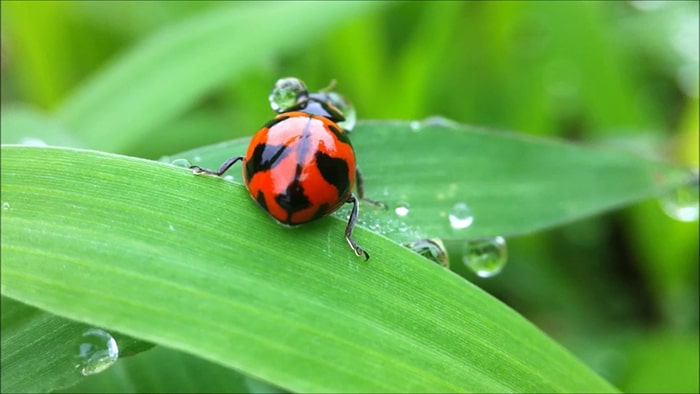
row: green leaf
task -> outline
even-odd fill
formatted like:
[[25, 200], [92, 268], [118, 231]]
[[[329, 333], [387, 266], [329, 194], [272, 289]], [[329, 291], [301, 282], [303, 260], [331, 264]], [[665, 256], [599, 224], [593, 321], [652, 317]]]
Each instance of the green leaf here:
[[[475, 127], [458, 125], [440, 118], [433, 118], [423, 122], [360, 122], [351, 136], [356, 151], [357, 161], [363, 172], [366, 197], [384, 202], [390, 209], [384, 210], [365, 205], [360, 214], [360, 224], [399, 242], [431, 237], [450, 239], [520, 235], [563, 224], [648, 198], [681, 185], [690, 178], [687, 171], [608, 149], [597, 150], [556, 141], [515, 134], [483, 130]], [[215, 168], [229, 157], [245, 154], [249, 139], [240, 139], [169, 156], [165, 161], [183, 158], [204, 167]], [[471, 208], [474, 224], [462, 229], [454, 229], [448, 217], [457, 203], [465, 203]], [[236, 182], [242, 183], [241, 168], [234, 168], [226, 175], [232, 175]], [[399, 205], [409, 207], [408, 214], [399, 217], [394, 211]], [[336, 217], [347, 217], [348, 209], [338, 211]]]
[[181, 22], [167, 26], [142, 42], [77, 91], [57, 111], [58, 118], [91, 148], [110, 151], [122, 150], [139, 139], [143, 133], [152, 130], [192, 105], [206, 94], [226, 81], [234, 81], [244, 70], [257, 65], [282, 49], [288, 51], [310, 43], [328, 27], [378, 6], [372, 2], [332, 2], [326, 3], [260, 2], [256, 3], [229, 3], [217, 5]]
[[82, 380], [79, 384], [62, 391], [66, 393], [239, 393], [253, 392], [249, 388], [253, 380], [232, 370], [187, 354], [162, 347], [156, 348], [133, 357], [121, 360], [105, 371]]
[[[2, 296], [2, 378], [0, 382], [2, 392], [47, 392], [57, 388], [68, 387], [80, 381], [82, 377], [76, 367], [79, 341], [85, 331], [91, 327], [85, 324], [66, 320]], [[112, 336], [119, 342], [120, 358], [138, 353], [154, 346], [111, 331]]]
[[357, 228], [354, 236], [373, 256], [367, 263], [353, 254], [342, 238], [345, 222], [332, 217], [292, 230], [276, 225], [254, 205], [240, 184], [194, 175], [188, 170], [150, 161], [99, 152], [56, 148], [2, 146], [2, 294], [59, 315], [183, 351], [235, 369], [293, 391], [421, 392], [534, 392], [614, 391], [615, 389], [511, 309], [458, 276], [379, 235]]

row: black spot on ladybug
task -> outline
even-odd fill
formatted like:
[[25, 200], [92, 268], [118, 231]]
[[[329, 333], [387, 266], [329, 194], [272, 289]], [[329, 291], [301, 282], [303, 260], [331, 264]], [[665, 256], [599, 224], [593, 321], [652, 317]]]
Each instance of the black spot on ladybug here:
[[[288, 214], [286, 222], [291, 224], [291, 217], [293, 213], [307, 208], [311, 206], [311, 203], [308, 198], [304, 193], [304, 190], [297, 177], [295, 180], [290, 183], [284, 193], [276, 195], [275, 200]], [[297, 166], [297, 172], [301, 172], [301, 166]]]
[[266, 211], [269, 211], [267, 205], [264, 193], [261, 191], [259, 191], [256, 198], [256, 202], [258, 203], [260, 207]]
[[348, 176], [348, 165], [346, 161], [342, 159], [334, 158], [318, 150], [315, 155], [317, 166], [326, 182], [336, 187], [338, 191], [338, 196], [343, 196], [348, 193], [350, 186]]
[[287, 146], [281, 145], [258, 144], [255, 148], [250, 160], [245, 163], [246, 169], [247, 182], [249, 183], [250, 181], [256, 173], [266, 171], [271, 169], [284, 158], [287, 152]]
[[330, 131], [335, 135], [337, 139], [346, 144], [351, 145], [350, 139], [346, 133], [336, 125], [335, 124], [331, 124], [327, 126], [329, 130]]

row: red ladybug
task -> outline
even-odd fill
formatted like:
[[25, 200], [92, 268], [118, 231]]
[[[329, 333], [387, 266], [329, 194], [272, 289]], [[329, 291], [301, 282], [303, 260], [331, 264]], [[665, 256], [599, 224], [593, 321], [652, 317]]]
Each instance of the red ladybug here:
[[252, 138], [245, 156], [233, 157], [224, 162], [216, 172], [193, 165], [194, 174], [207, 174], [221, 176], [236, 162], [243, 160], [243, 179], [250, 194], [257, 204], [281, 224], [291, 226], [303, 224], [333, 213], [345, 203], [352, 203], [353, 207], [345, 232], [345, 238], [355, 253], [369, 259], [369, 254], [352, 239], [352, 231], [358, 217], [358, 198], [351, 192], [356, 181], [360, 199], [363, 193], [361, 176], [356, 166], [354, 150], [348, 137], [348, 132], [337, 124], [346, 120], [338, 106], [346, 105], [338, 94], [322, 92], [309, 94], [301, 81], [295, 78], [286, 78], [278, 81], [270, 97], [271, 105], [279, 114], [260, 129]]

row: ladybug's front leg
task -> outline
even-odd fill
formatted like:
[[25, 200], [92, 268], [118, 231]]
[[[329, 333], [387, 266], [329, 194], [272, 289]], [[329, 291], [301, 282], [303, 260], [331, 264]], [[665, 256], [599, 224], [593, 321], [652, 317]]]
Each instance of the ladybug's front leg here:
[[206, 174], [220, 176], [228, 170], [231, 166], [245, 157], [239, 156], [237, 157], [233, 157], [227, 160], [221, 165], [217, 171], [213, 171], [208, 169], [205, 169], [195, 165], [188, 168], [192, 169], [194, 174]]
[[352, 238], [352, 231], [356, 223], [358, 214], [358, 201], [354, 194], [351, 194], [346, 203], [352, 203], [353, 207], [351, 213], [345, 232], [345, 238], [357, 256], [360, 256], [364, 254], [366, 262], [369, 258], [369, 254], [356, 243]]

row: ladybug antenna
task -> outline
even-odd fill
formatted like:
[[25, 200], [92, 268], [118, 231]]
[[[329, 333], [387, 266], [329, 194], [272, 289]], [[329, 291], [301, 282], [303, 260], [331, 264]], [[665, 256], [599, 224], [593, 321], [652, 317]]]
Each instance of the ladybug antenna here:
[[324, 88], [319, 91], [322, 93], [327, 93], [333, 89], [336, 85], [336, 80], [334, 79], [332, 79], [328, 85]]

